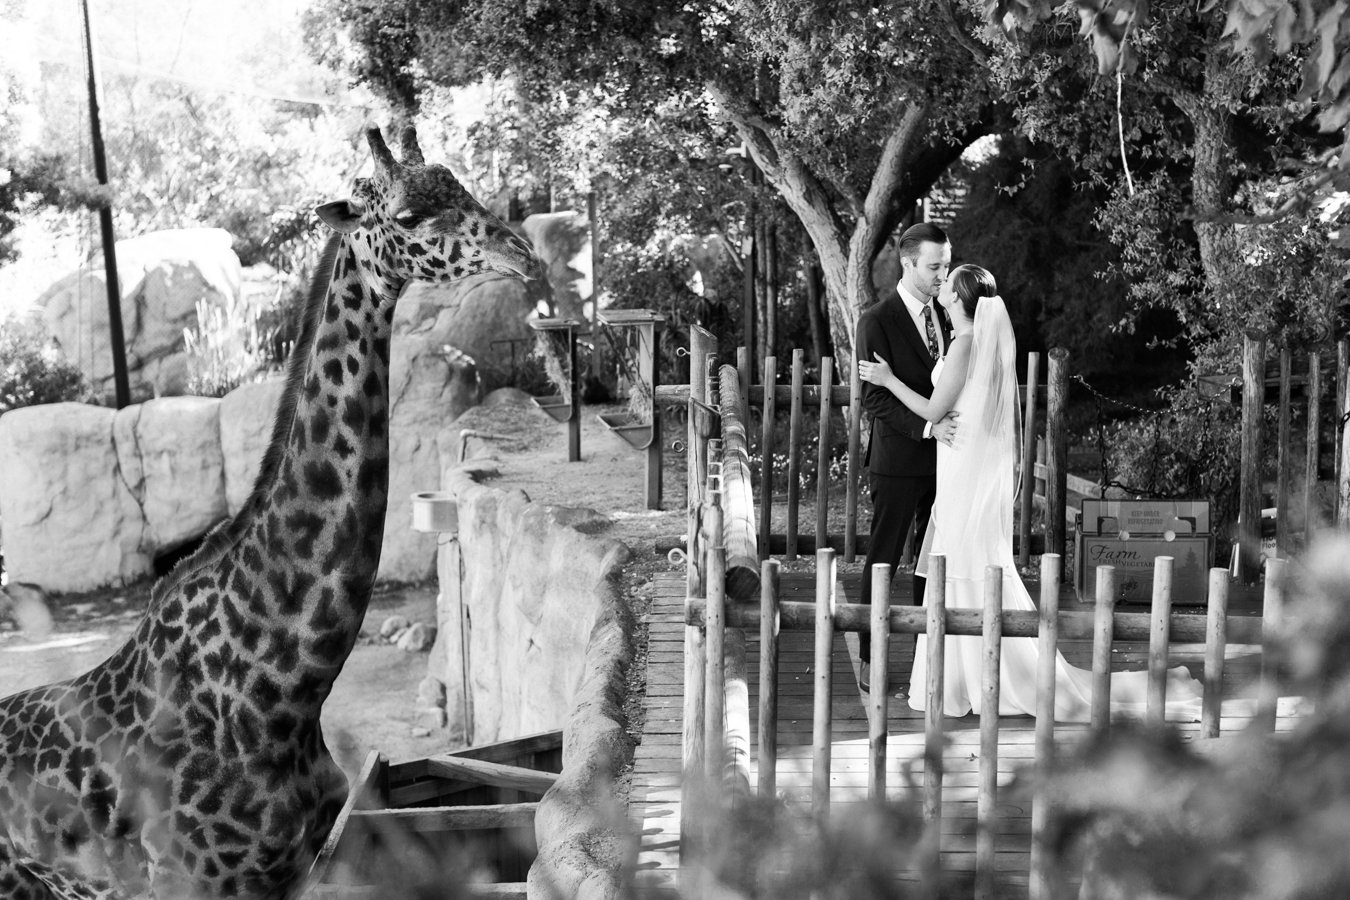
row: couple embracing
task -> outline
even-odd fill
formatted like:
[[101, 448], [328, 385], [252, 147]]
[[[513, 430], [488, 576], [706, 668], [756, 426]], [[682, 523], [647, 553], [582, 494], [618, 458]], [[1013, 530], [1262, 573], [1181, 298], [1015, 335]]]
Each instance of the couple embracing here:
[[[945, 554], [947, 607], [981, 608], [986, 566], [1002, 566], [1004, 609], [1036, 609], [1019, 576], [1011, 547], [1020, 423], [1015, 340], [1009, 315], [991, 274], [980, 266], [962, 265], [951, 271], [952, 247], [945, 233], [933, 223], [922, 223], [905, 230], [898, 245], [902, 271], [896, 298], [883, 300], [861, 314], [854, 348], [863, 385], [863, 406], [873, 422], [866, 456], [874, 511], [860, 603], [870, 604], [872, 566], [884, 562], [896, 573], [911, 522], [922, 541], [914, 576], [914, 603], [922, 605], [929, 554]], [[982, 638], [951, 635], [944, 654], [943, 714], [959, 717], [981, 709]], [[1002, 644], [999, 715], [1035, 714], [1039, 648], [1035, 638], [1005, 638]], [[1057, 651], [1055, 717], [1058, 721], [1089, 721], [1091, 703], [1091, 672], [1070, 666]], [[1201, 689], [1183, 666], [1168, 671], [1168, 718], [1198, 717]], [[1117, 673], [1112, 679], [1111, 710], [1141, 716], [1146, 706], [1146, 672]], [[908, 701], [913, 709], [925, 709], [926, 636], [918, 635]], [[860, 686], [867, 690], [872, 676], [869, 639], [860, 638]]]

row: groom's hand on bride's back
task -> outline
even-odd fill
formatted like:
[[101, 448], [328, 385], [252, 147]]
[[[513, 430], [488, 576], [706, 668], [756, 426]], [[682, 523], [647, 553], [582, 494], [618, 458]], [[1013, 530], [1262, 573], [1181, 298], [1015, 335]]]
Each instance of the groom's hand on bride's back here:
[[944, 415], [942, 419], [932, 425], [931, 432], [934, 439], [948, 446], [953, 446], [958, 427], [957, 417], [961, 414], [957, 411], [953, 410]]

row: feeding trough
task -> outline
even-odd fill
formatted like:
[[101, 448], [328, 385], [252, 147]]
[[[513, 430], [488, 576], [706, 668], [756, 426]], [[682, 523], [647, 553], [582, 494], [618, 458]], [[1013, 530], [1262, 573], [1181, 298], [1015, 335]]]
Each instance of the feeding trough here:
[[545, 343], [545, 367], [552, 383], [560, 389], [558, 394], [531, 398], [535, 404], [557, 421], [567, 423], [569, 435], [569, 461], [580, 461], [580, 422], [577, 414], [580, 407], [580, 380], [577, 375], [576, 330], [583, 324], [576, 319], [561, 317], [546, 317], [529, 320], [527, 324], [543, 338], [554, 343]]
[[647, 451], [647, 508], [659, 510], [661, 502], [661, 478], [660, 427], [655, 402], [655, 394], [659, 376], [660, 354], [659, 344], [665, 318], [649, 309], [611, 309], [600, 311], [597, 317], [608, 333], [622, 329], [634, 337], [625, 345], [633, 345], [631, 351], [612, 338], [619, 362], [641, 401], [637, 406], [645, 408], [645, 417], [636, 411], [597, 415], [600, 422], [634, 448]]

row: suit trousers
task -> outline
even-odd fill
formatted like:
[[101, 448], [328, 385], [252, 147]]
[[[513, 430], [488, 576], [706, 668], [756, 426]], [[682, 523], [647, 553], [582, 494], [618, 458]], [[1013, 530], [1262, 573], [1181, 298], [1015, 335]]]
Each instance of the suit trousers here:
[[[935, 475], [917, 476], [888, 476], [871, 473], [869, 477], [873, 507], [869, 545], [863, 576], [860, 602], [867, 606], [871, 601], [872, 566], [879, 563], [890, 564], [893, 580], [897, 574], [910, 524], [916, 524], [916, 554], [926, 531], [936, 493]], [[859, 636], [861, 661], [870, 662], [870, 632], [864, 629]], [[914, 605], [922, 605], [925, 579], [914, 576]]]

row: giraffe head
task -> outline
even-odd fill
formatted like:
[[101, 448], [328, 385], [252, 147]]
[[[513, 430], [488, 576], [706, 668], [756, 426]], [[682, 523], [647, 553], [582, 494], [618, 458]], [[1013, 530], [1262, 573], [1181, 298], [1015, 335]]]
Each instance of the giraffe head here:
[[529, 245], [474, 199], [445, 166], [425, 163], [413, 127], [407, 125], [402, 134], [402, 161], [395, 160], [378, 127], [366, 131], [376, 165], [373, 176], [355, 180], [351, 197], [319, 206], [315, 212], [335, 231], [351, 236], [359, 254], [382, 277], [398, 282], [409, 280], [450, 281], [489, 271], [530, 280], [540, 274], [542, 266]]

